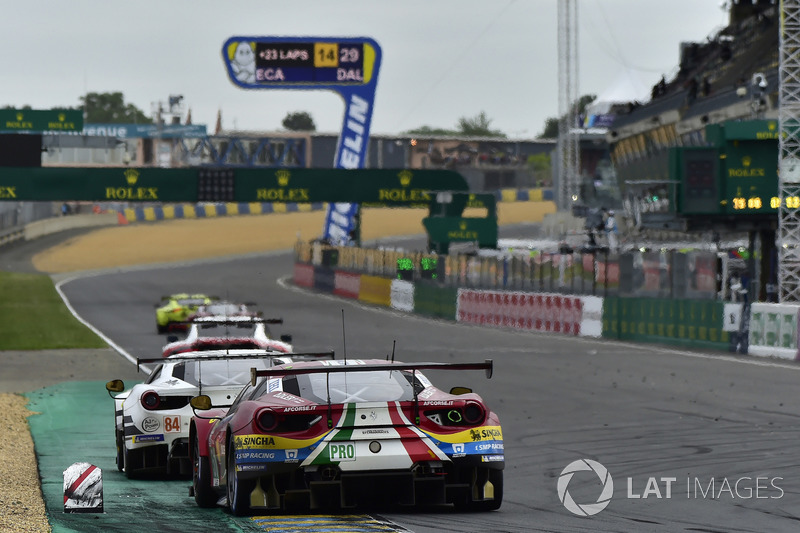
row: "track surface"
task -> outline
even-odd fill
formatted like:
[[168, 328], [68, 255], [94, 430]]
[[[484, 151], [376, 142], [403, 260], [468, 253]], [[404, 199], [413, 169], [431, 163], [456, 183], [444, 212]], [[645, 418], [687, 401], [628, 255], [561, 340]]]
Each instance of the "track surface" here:
[[[279, 280], [292, 271], [292, 255], [284, 252], [246, 258], [107, 273], [63, 282], [60, 287], [77, 313], [130, 355], [144, 357], [156, 355], [166, 339], [155, 332], [153, 305], [162, 294], [177, 291], [209, 291], [235, 300], [256, 301], [267, 316], [282, 316], [285, 325], [275, 333], [292, 333], [297, 351], [335, 349], [338, 357], [343, 351], [342, 309], [344, 313], [347, 357], [385, 357], [397, 340], [397, 359], [405, 361], [495, 361], [495, 376], [489, 381], [480, 373], [431, 374], [438, 386], [467, 385], [479, 392], [501, 416], [506, 446], [505, 499], [500, 512], [469, 515], [446, 510], [403, 512], [381, 509], [379, 514], [417, 533], [449, 531], [796, 531], [800, 514], [800, 474], [797, 388], [800, 366], [723, 354], [683, 352], [664, 348], [474, 327], [414, 317], [296, 289]], [[257, 522], [233, 518], [223, 510], [194, 510], [185, 482], [169, 482], [173, 493], [165, 499], [151, 498], [146, 488], [135, 486], [135, 505], [141, 511], [134, 529], [176, 530], [182, 519], [219, 521], [222, 530], [265, 530]], [[561, 503], [556, 489], [559, 475], [570, 462], [584, 458], [594, 459], [606, 467], [614, 480], [613, 498], [604, 510], [590, 518], [574, 516]], [[577, 472], [568, 486], [569, 494], [579, 504], [595, 503], [602, 489], [598, 478], [593, 472]], [[62, 468], [84, 459], [78, 450], [64, 450]], [[108, 354], [119, 362], [119, 372], [130, 371], [130, 363], [120, 356]], [[113, 448], [110, 402], [105, 428]], [[46, 477], [61, 475], [53, 469], [41, 472], [45, 483], [58, 481]], [[84, 525], [99, 522], [86, 516]]]

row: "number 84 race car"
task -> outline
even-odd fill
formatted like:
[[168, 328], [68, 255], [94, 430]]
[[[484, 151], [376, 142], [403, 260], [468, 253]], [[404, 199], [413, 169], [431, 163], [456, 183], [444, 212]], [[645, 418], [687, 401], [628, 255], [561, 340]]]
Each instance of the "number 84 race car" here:
[[456, 387], [448, 393], [435, 388], [420, 370], [484, 369], [490, 377], [493, 363], [400, 363], [377, 359], [365, 360], [298, 362], [252, 371], [252, 379], [229, 408], [214, 406], [210, 397], [200, 395], [190, 402], [196, 408], [190, 431], [190, 450], [193, 466], [193, 495], [200, 507], [211, 507], [226, 500], [233, 514], [242, 515], [253, 509], [287, 511], [317, 509], [342, 509], [372, 504], [429, 505], [452, 504], [463, 510], [491, 511], [501, 507], [503, 490], [504, 447], [499, 419], [470, 388]]
[[115, 415], [115, 437], [117, 449], [116, 461], [118, 469], [131, 478], [147, 475], [171, 474], [188, 476], [191, 471], [188, 448], [189, 426], [193, 412], [189, 402], [197, 394], [206, 394], [218, 402], [231, 402], [248, 381], [252, 368], [266, 369], [275, 364], [291, 362], [296, 358], [301, 359], [333, 358], [333, 352], [286, 355], [277, 351], [253, 350], [221, 350], [177, 354], [167, 358], [139, 359], [138, 364], [159, 363], [147, 379], [126, 391], [122, 380], [112, 380], [105, 385], [110, 394], [114, 393]]

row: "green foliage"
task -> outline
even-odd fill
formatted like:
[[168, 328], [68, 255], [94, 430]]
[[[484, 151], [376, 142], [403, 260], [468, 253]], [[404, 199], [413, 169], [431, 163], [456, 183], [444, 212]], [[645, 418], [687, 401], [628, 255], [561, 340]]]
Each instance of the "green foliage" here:
[[455, 130], [451, 130], [439, 128], [433, 128], [429, 126], [425, 125], [415, 129], [409, 130], [404, 133], [425, 136], [458, 136], [459, 132]]
[[283, 127], [291, 131], [316, 131], [316, 127], [313, 119], [309, 113], [305, 112], [297, 112], [293, 113], [288, 113], [282, 123]]
[[528, 168], [535, 178], [537, 183], [545, 184], [550, 182], [552, 174], [552, 164], [550, 155], [546, 153], [540, 153], [528, 156], [526, 164]]
[[0, 322], [3, 326], [3, 333], [0, 337], [0, 350], [34, 350], [84, 348], [106, 348], [107, 344], [79, 321], [68, 311], [58, 294], [49, 276], [42, 274], [33, 274], [0, 272]]
[[427, 136], [482, 137], [488, 137], [507, 138], [506, 134], [498, 130], [493, 130], [490, 128], [491, 120], [487, 117], [485, 112], [481, 111], [479, 114], [473, 117], [463, 117], [459, 119], [456, 129], [433, 128], [426, 125], [404, 132], [408, 134]]
[[492, 130], [490, 127], [491, 121], [482, 110], [479, 114], [474, 117], [470, 118], [463, 117], [459, 119], [458, 128], [461, 135], [466, 136], [495, 137], [502, 138], [506, 138], [506, 135], [502, 132], [498, 130]]
[[559, 130], [559, 122], [558, 118], [551, 117], [551, 118], [546, 119], [543, 132], [539, 136], [540, 138], [549, 139], [554, 139], [558, 138]]
[[84, 96], [80, 98], [84, 111], [84, 121], [87, 123], [121, 123], [150, 124], [154, 121], [146, 115], [132, 104], [125, 104], [124, 100], [123, 93], [119, 92], [111, 93], [88, 93]]
[[[543, 131], [539, 136], [540, 138], [551, 139], [557, 138], [559, 133], [559, 123], [560, 119], [557, 117], [549, 117], [545, 122]], [[588, 105], [592, 103], [596, 99], [596, 95], [588, 94], [580, 97], [576, 104], [578, 109], [577, 114], [582, 114]]]

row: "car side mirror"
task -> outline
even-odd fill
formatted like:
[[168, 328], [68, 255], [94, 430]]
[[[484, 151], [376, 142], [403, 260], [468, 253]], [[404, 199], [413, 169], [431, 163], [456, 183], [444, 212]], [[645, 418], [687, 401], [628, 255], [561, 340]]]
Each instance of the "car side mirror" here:
[[290, 343], [292, 342], [292, 335], [287, 334], [282, 334], [280, 337], [281, 342]]
[[170, 335], [168, 336], [167, 337], [167, 343], [170, 343], [178, 341], [179, 339], [177, 335]]
[[470, 388], [466, 387], [461, 387], [457, 386], [451, 388], [450, 393], [452, 395], [460, 395], [472, 393], [474, 391]]
[[194, 409], [203, 410], [208, 410], [212, 408], [212, 403], [210, 397], [206, 395], [201, 395], [194, 397], [190, 400], [190, 404]]
[[110, 396], [112, 392], [113, 393], [118, 393], [124, 391], [124, 381], [116, 379], [118, 380], [113, 380], [106, 383], [106, 389], [109, 393]]

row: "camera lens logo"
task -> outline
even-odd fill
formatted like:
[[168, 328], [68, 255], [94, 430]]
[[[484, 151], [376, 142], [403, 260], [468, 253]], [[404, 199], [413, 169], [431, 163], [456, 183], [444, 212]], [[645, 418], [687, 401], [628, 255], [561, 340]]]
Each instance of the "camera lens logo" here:
[[[613, 481], [611, 476], [603, 465], [598, 462], [588, 459], [582, 459], [574, 461], [565, 467], [559, 477], [557, 484], [557, 491], [560, 500], [567, 510], [578, 516], [592, 516], [602, 511], [609, 504], [613, 494]], [[602, 491], [595, 503], [581, 504], [576, 503], [568, 491], [568, 486], [574, 474], [580, 471], [593, 471], [598, 477], [603, 485]]]

